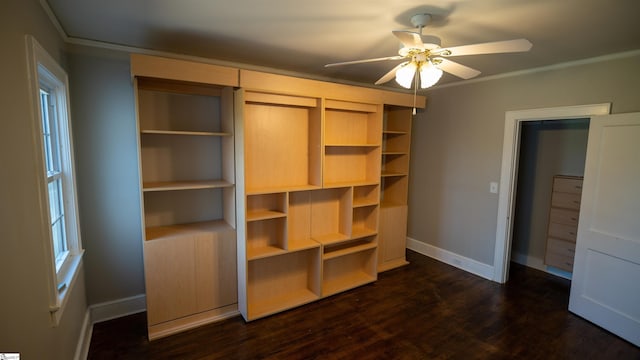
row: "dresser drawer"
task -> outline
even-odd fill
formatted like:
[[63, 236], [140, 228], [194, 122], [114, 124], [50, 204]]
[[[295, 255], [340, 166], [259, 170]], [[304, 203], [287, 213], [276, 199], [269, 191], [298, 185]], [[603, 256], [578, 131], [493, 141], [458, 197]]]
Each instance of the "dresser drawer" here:
[[556, 223], [577, 226], [579, 217], [579, 212], [575, 210], [571, 210], [558, 208], [550, 208], [549, 223]]
[[580, 194], [582, 191], [582, 184], [583, 180], [579, 178], [563, 177], [555, 177], [553, 183], [553, 190], [557, 192]]
[[575, 243], [577, 234], [577, 226], [573, 225], [569, 225], [549, 222], [548, 235], [551, 237], [570, 241]]
[[575, 243], [558, 239], [552, 238], [547, 238], [547, 244], [546, 253], [552, 253], [563, 256], [573, 257], [575, 253]]
[[579, 210], [581, 198], [581, 194], [567, 193], [558, 192], [554, 190], [552, 194], [552, 201], [551, 203], [552, 207], [555, 207], [568, 209]]
[[573, 256], [566, 256], [560, 255], [556, 253], [547, 253], [545, 257], [545, 264], [551, 266], [570, 272], [574, 271], [573, 270]]

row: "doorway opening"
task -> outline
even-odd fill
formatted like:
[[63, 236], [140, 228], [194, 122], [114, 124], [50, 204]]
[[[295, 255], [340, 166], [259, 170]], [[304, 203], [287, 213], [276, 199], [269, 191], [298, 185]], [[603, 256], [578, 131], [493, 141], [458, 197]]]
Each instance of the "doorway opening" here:
[[572, 119], [587, 119], [593, 116], [609, 114], [611, 103], [598, 104], [511, 111], [506, 112], [505, 117], [502, 164], [501, 170], [497, 220], [496, 237], [494, 257], [494, 273], [493, 280], [500, 283], [505, 283], [508, 278], [508, 270], [511, 257], [511, 247], [516, 199], [517, 183], [518, 156], [520, 147], [520, 135], [523, 123], [533, 121], [537, 122], [545, 120], [552, 121], [558, 121]]
[[561, 119], [521, 122], [520, 127], [520, 143], [516, 173], [517, 177], [512, 233], [511, 261], [523, 265], [571, 280], [573, 257], [575, 250], [575, 238], [579, 210], [575, 209], [573, 202], [560, 201], [573, 194], [562, 192], [564, 189], [553, 189], [554, 180], [575, 179], [583, 178], [589, 125], [589, 117], [576, 119]]

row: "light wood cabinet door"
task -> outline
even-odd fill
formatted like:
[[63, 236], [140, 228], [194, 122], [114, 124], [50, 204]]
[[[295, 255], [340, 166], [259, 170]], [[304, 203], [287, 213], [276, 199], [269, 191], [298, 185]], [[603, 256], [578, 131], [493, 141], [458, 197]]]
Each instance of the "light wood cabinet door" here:
[[382, 207], [380, 211], [379, 243], [378, 262], [378, 270], [381, 271], [403, 265], [407, 263], [405, 259], [407, 227], [407, 218], [408, 206], [402, 206]]
[[216, 232], [204, 232], [145, 242], [145, 272], [147, 291], [147, 312], [149, 325], [154, 325], [233, 304], [237, 302], [236, 249], [234, 230]]
[[148, 324], [153, 325], [175, 319], [195, 313], [197, 308], [196, 296], [195, 271], [194, 255], [195, 251], [194, 237], [180, 237], [182, 238], [166, 239], [144, 242], [144, 253]]

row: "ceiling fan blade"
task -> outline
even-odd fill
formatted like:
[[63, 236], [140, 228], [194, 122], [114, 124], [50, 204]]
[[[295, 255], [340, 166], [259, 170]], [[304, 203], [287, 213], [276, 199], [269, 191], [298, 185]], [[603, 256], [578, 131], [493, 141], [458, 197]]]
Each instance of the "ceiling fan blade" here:
[[469, 55], [516, 52], [525, 52], [531, 50], [532, 44], [528, 39], [514, 39], [516, 40], [511, 40], [491, 42], [467, 45], [439, 49], [432, 53], [443, 56], [460, 56]]
[[388, 72], [375, 82], [375, 85], [379, 85], [387, 82], [393, 79], [395, 76], [396, 71], [401, 67], [408, 63], [408, 61], [407, 61], [398, 65]]
[[365, 63], [381, 61], [390, 60], [399, 60], [404, 58], [404, 57], [396, 55], [396, 56], [385, 57], [379, 58], [375, 58], [359, 60], [343, 62], [327, 64], [323, 66], [325, 67], [330, 67], [347, 65]]
[[424, 45], [422, 41], [421, 35], [417, 33], [409, 31], [403, 31], [395, 30], [397, 31], [392, 31], [393, 35], [397, 37], [405, 47], [412, 48], [420, 49], [424, 49]]
[[474, 77], [480, 74], [481, 72], [477, 70], [460, 64], [447, 59], [441, 58], [436, 58], [434, 59], [440, 61], [436, 66], [442, 70], [453, 75], [463, 79], [469, 79]]

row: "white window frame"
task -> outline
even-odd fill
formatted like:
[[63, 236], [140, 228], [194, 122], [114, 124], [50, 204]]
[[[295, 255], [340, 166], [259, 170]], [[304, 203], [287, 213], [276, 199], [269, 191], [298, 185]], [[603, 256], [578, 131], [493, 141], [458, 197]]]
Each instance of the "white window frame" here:
[[[35, 162], [39, 171], [37, 191], [40, 199], [40, 209], [38, 218], [41, 229], [46, 263], [49, 300], [49, 309], [52, 325], [58, 326], [70, 293], [80, 270], [83, 252], [80, 235], [75, 174], [74, 168], [73, 147], [69, 108], [68, 75], [32, 36], [27, 35], [26, 41], [29, 82], [32, 104], [33, 137], [36, 157]], [[60, 172], [48, 175], [45, 156], [42, 119], [43, 113], [40, 95], [41, 88], [46, 89], [51, 95], [51, 100], [57, 121], [57, 143], [59, 150]], [[64, 207], [64, 230], [66, 234], [67, 251], [56, 259], [54, 250], [48, 190], [49, 180], [62, 178], [62, 200]]]

